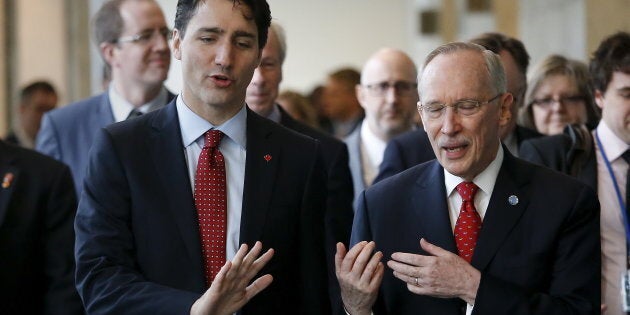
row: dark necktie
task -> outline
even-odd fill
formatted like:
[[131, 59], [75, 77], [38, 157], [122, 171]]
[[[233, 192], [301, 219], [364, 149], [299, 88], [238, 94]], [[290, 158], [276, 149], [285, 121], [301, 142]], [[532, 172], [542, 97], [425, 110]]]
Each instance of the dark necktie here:
[[459, 215], [455, 227], [454, 235], [458, 251], [459, 256], [466, 260], [467, 262], [471, 262], [479, 231], [481, 229], [482, 221], [474, 206], [474, 199], [475, 195], [478, 190], [478, 186], [471, 182], [461, 182], [456, 188], [462, 199], [462, 203]]
[[206, 282], [209, 286], [218, 272], [225, 263], [226, 257], [227, 204], [225, 162], [222, 154], [219, 150], [219, 146], [223, 133], [218, 130], [210, 130], [205, 133], [205, 144], [199, 156], [195, 179], [195, 190], [194, 197], [198, 215], [200, 237], [205, 270]]
[[137, 109], [134, 108], [129, 114], [126, 119], [126, 120], [134, 118], [142, 115], [143, 113]]
[[[630, 180], [627, 179], [630, 178], [630, 166], [626, 174], [626, 193], [625, 197], [626, 207], [627, 211], [628, 211], [630, 199]], [[622, 154], [622, 158], [630, 165], [630, 149], [628, 149]]]

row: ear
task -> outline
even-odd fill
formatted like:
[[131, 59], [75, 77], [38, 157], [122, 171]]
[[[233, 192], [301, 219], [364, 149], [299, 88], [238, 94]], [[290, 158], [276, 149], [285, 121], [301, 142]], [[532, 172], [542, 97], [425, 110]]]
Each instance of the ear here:
[[594, 98], [597, 105], [600, 109], [603, 109], [604, 105], [604, 93], [601, 91], [597, 89], [594, 92]]
[[513, 95], [509, 93], [505, 93], [500, 97], [499, 118], [499, 125], [501, 126], [505, 126], [512, 118], [512, 114], [511, 110], [512, 106], [515, 106], [514, 101]]
[[106, 42], [99, 44], [99, 48], [104, 60], [113, 68], [113, 64], [115, 60], [114, 52], [115, 48], [115, 44], [107, 42]]
[[365, 91], [360, 84], [357, 84], [355, 87], [355, 91], [356, 97], [359, 102], [360, 106], [365, 109], [365, 107], [364, 105], [366, 96], [365, 95]]
[[181, 60], [181, 43], [183, 39], [183, 37], [181, 33], [180, 33], [178, 29], [173, 29], [172, 44], [172, 53], [175, 59], [182, 61]]

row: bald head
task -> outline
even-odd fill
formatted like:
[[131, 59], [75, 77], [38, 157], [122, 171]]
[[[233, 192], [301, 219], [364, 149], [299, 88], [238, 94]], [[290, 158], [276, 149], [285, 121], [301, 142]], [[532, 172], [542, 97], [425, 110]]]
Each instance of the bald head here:
[[399, 134], [411, 129], [413, 119], [416, 114], [415, 108], [418, 97], [416, 88], [417, 72], [415, 65], [407, 54], [399, 50], [384, 47], [372, 55], [365, 64], [361, 76], [361, 85], [357, 87], [357, 94], [360, 104], [364, 108], [368, 125], [371, 131], [382, 140], [386, 141]]

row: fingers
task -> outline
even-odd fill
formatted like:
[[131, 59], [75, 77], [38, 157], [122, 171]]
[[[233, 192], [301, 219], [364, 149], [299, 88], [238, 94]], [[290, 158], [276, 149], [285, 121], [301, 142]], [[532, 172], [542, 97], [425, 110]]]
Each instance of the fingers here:
[[441, 248], [441, 247], [435, 245], [427, 241], [423, 238], [421, 238], [420, 243], [421, 248], [424, 250], [428, 253], [435, 256], [440, 257], [451, 255], [453, 255], [454, 254], [450, 252]]
[[273, 277], [269, 274], [267, 274], [262, 276], [257, 279], [250, 285], [246, 288], [245, 297], [246, 295], [246, 300], [248, 301], [253, 297], [266, 288], [272, 283], [273, 279]]
[[380, 261], [377, 265], [376, 269], [373, 276], [370, 281], [369, 286], [370, 290], [375, 290], [380, 286], [384, 273], [384, 264]]
[[248, 277], [248, 281], [252, 278], [270, 261], [273, 256], [275, 252], [272, 248], [270, 248], [262, 255], [252, 263], [249, 273]]
[[347, 253], [346, 249], [343, 243], [339, 242], [336, 244], [335, 265], [335, 269], [337, 273], [337, 275], [340, 271], [342, 263]]
[[[400, 262], [394, 260], [390, 260], [387, 262], [387, 266], [395, 272], [397, 272], [405, 275], [416, 276], [420, 276], [418, 270], [418, 266], [414, 265], [411, 265]], [[406, 279], [402, 279], [400, 280], [406, 281]]]
[[379, 251], [372, 256], [367, 264], [363, 270], [363, 271], [360, 278], [363, 282], [367, 283], [371, 282], [370, 280], [372, 279], [380, 263], [382, 265], [380, 262], [383, 256], [382, 252]]

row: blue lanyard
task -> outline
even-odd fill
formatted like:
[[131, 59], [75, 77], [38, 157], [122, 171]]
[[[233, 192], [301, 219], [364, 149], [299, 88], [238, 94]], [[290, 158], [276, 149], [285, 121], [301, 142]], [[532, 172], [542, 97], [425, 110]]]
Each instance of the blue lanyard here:
[[[627, 249], [630, 249], [630, 227], [629, 225], [626, 205], [623, 199], [625, 199], [621, 195], [620, 190], [618, 186], [616, 178], [613, 171], [610, 163], [604, 150], [597, 132], [595, 132], [597, 143], [610, 176], [612, 180], [613, 184], [617, 197], [620, 206], [620, 210], [622, 214], [624, 226], [625, 228]], [[630, 251], [627, 253], [630, 254]]]

